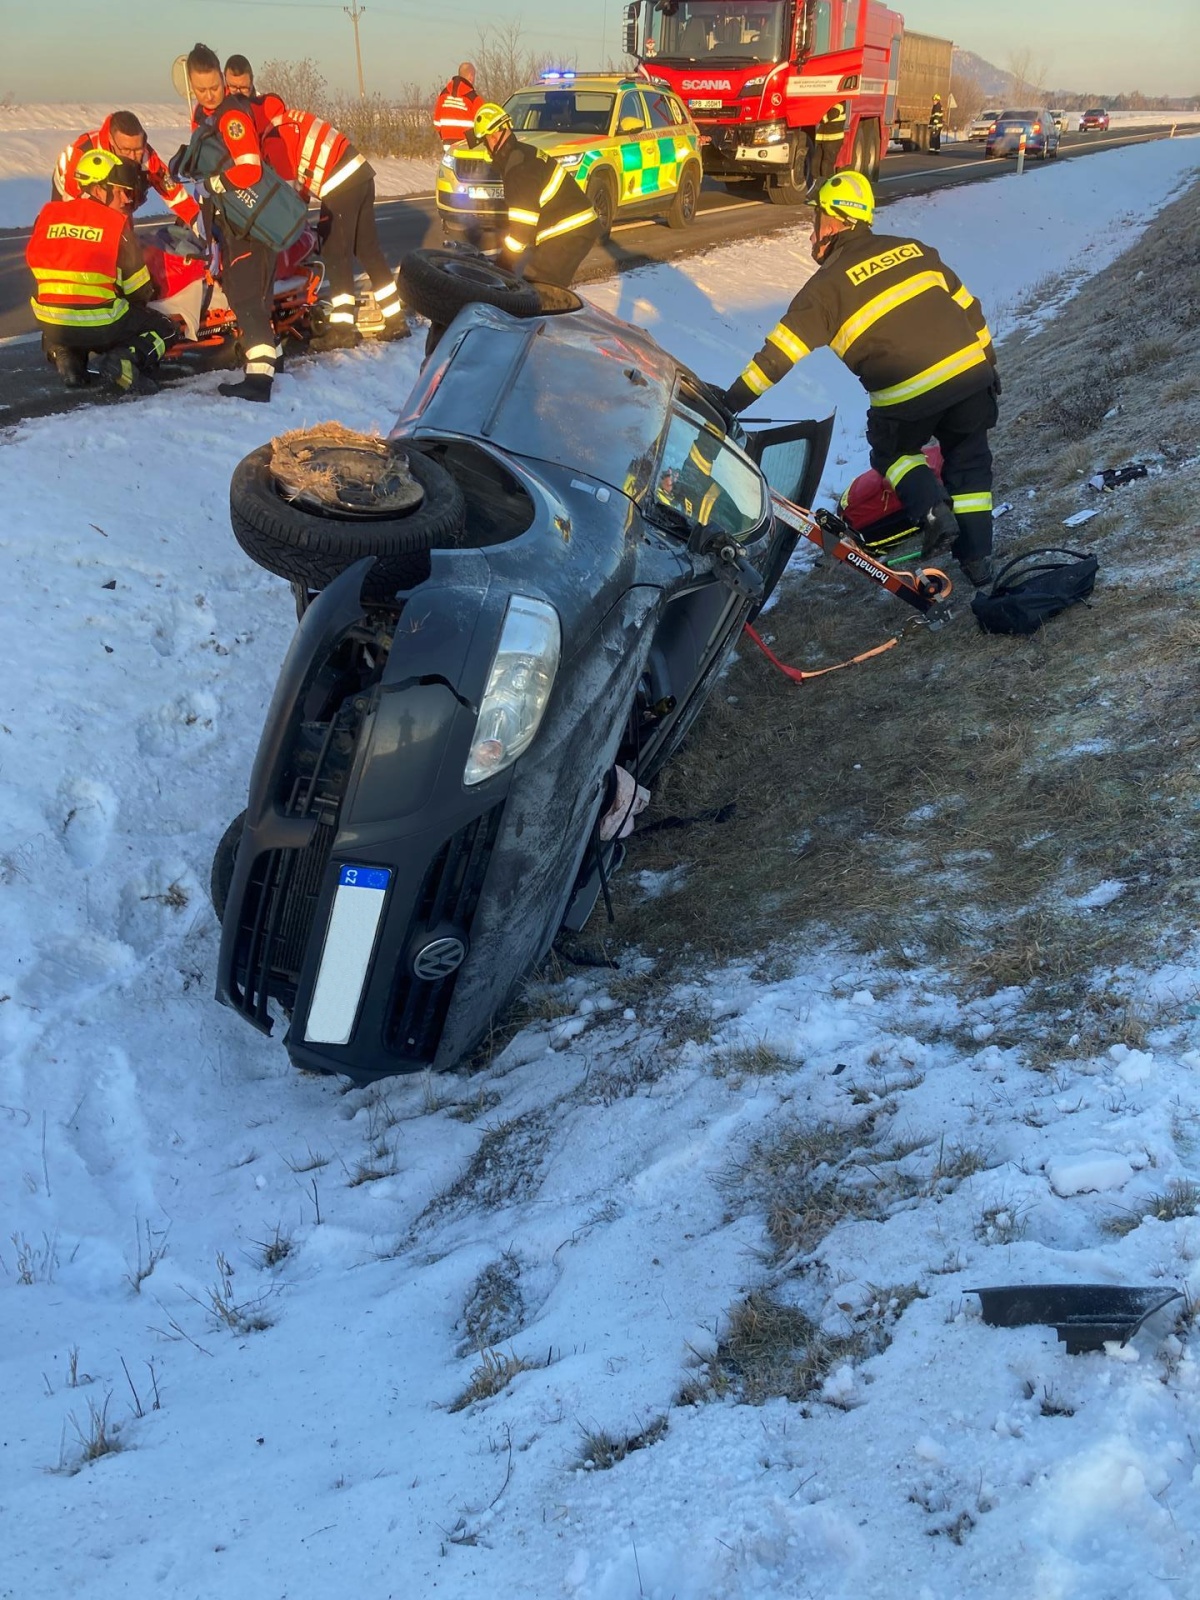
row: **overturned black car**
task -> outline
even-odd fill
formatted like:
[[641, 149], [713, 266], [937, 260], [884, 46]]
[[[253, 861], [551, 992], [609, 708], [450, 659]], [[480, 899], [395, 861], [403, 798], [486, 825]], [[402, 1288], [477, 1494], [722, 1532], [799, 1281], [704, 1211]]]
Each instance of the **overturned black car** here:
[[756, 431], [725, 424], [704, 385], [642, 331], [578, 301], [576, 310], [521, 316], [471, 303], [453, 320], [384, 444], [389, 509], [341, 498], [305, 502], [274, 473], [269, 445], [241, 463], [230, 491], [235, 530], [246, 549], [296, 586], [303, 612], [268, 714], [244, 812], [227, 831], [213, 866], [214, 899], [223, 925], [217, 997], [269, 1033], [273, 1006], [289, 1020], [285, 1043], [295, 1065], [365, 1080], [460, 1063], [561, 928], [581, 928], [624, 850], [599, 819], [613, 816], [616, 768], [648, 786], [684, 737], [749, 619], [778, 580], [798, 540], [797, 519], [770, 494], [810, 504], [824, 465], [832, 419]]

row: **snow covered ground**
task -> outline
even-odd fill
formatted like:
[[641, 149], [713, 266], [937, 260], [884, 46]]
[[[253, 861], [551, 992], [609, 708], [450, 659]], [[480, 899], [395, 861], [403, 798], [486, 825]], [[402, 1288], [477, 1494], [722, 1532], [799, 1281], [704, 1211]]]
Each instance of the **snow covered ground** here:
[[[1160, 1002], [1167, 1022], [1144, 1045], [1038, 1072], [990, 1041], [1020, 992], [962, 1008], [948, 973], [879, 971], [826, 941], [798, 943], [789, 972], [768, 984], [735, 966], [675, 995], [696, 1026], [683, 1044], [663, 1038], [660, 1016], [611, 1002], [604, 973], [549, 990], [557, 1016], [527, 1028], [477, 1077], [397, 1081], [372, 1094], [292, 1073], [280, 1044], [257, 1037], [211, 999], [217, 932], [205, 889], [213, 845], [242, 800], [265, 705], [293, 624], [289, 592], [242, 557], [226, 522], [229, 470], [269, 433], [327, 418], [386, 430], [417, 368], [416, 341], [295, 365], [267, 412], [218, 399], [215, 376], [152, 399], [26, 424], [1, 436], [0, 625], [7, 646], [0, 718], [0, 1350], [4, 1594], [326, 1600], [331, 1590], [383, 1597], [749, 1600], [751, 1596], [1181, 1600], [1195, 1594], [1200, 1535], [1200, 1379], [1191, 1345], [1151, 1325], [1124, 1351], [1068, 1357], [1049, 1329], [983, 1326], [973, 1287], [1017, 1281], [1149, 1283], [1200, 1293], [1200, 1220], [1186, 1215], [1115, 1236], [1102, 1227], [1197, 1174], [1200, 963], [1123, 976], [1135, 997]], [[789, 1289], [830, 1334], [872, 1330], [886, 1350], [832, 1373], [810, 1403], [672, 1405], [715, 1343], [730, 1305], [763, 1283], [765, 1193], [749, 1153], [756, 1142], [824, 1122], [858, 1128], [864, 1184], [886, 1162], [905, 1198], [833, 1227]], [[879, 223], [937, 244], [1004, 330], [1017, 326], [1024, 296], [1060, 295], [1117, 255], [1196, 168], [1200, 144], [1177, 140], [893, 205]], [[590, 290], [722, 382], [731, 379], [809, 267], [800, 230], [623, 277]], [[861, 467], [861, 394], [835, 361], [814, 357], [769, 399], [772, 416], [840, 411], [831, 488]], [[659, 1435], [608, 1471], [580, 1465], [589, 1439]], [[483, 1365], [523, 1367], [497, 1396], [454, 1409]], [[777, 1071], [755, 1074], [744, 1046], [774, 1050]], [[83, 1461], [102, 1431], [120, 1449]]]
[[[97, 128], [115, 107], [107, 103], [0, 106], [0, 228], [28, 227], [49, 196], [50, 177], [61, 149], [85, 130]], [[377, 192], [381, 198], [433, 191], [437, 161], [382, 158], [372, 161], [377, 174]], [[150, 143], [166, 161], [188, 135], [188, 119], [181, 102], [162, 104], [133, 104], [125, 107], [136, 112], [146, 129]]]

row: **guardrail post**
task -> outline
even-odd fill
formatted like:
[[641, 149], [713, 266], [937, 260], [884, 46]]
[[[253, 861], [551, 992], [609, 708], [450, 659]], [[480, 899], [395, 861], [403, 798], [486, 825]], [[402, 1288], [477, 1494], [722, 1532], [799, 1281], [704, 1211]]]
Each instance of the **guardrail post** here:
[[1169, 138], [1174, 138], [1176, 133], [1177, 124], [1173, 123], [1170, 131]]
[[1026, 147], [1026, 134], [1023, 130], [1020, 136], [1016, 169], [1018, 174], [1023, 174], [1024, 166]]

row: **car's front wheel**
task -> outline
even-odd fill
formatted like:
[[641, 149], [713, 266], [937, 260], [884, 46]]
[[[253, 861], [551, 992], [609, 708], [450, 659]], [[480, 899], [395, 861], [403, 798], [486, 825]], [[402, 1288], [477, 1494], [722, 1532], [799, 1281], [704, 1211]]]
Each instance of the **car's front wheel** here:
[[668, 225], [675, 229], [685, 228], [694, 221], [698, 208], [700, 189], [700, 176], [696, 167], [692, 165], [685, 169], [667, 216]]
[[586, 191], [587, 200], [595, 212], [600, 225], [599, 242], [607, 241], [611, 233], [616, 214], [617, 199], [612, 181], [606, 173], [600, 171], [589, 181]]

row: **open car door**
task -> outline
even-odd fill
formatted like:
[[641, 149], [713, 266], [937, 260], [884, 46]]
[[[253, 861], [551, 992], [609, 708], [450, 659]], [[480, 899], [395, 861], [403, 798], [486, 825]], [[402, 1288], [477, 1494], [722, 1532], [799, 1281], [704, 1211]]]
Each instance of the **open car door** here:
[[[834, 419], [832, 415], [820, 421], [810, 420], [774, 426], [743, 425], [745, 434], [744, 450], [758, 465], [771, 490], [794, 504], [811, 509], [819, 486], [831, 441]], [[790, 560], [800, 536], [797, 530], [777, 519], [775, 537], [769, 547], [762, 570], [764, 589], [762, 598], [754, 608], [749, 619], [753, 621], [776, 586]]]

